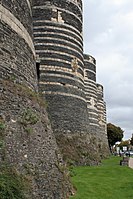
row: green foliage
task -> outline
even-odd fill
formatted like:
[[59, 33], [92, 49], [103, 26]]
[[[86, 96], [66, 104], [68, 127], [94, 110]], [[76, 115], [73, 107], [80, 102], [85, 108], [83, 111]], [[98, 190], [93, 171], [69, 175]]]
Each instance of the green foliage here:
[[76, 172], [74, 170], [74, 166], [71, 166], [69, 167], [70, 177], [72, 177], [76, 176]]
[[33, 132], [33, 128], [32, 128], [28, 127], [30, 128], [25, 128], [25, 130], [28, 134], [32, 134]]
[[13, 91], [14, 95], [16, 95], [17, 96], [19, 92], [20, 97], [21, 96], [23, 96], [31, 100], [33, 104], [34, 103], [38, 103], [41, 107], [45, 107], [46, 109], [47, 105], [47, 104], [44, 99], [43, 95], [37, 92], [35, 92], [29, 88], [23, 85], [19, 84], [14, 81], [15, 79], [15, 77], [13, 77], [13, 80], [11, 80], [12, 78], [9, 80], [10, 79], [6, 80], [2, 80], [2, 83], [5, 89], [9, 89]]
[[4, 140], [0, 140], [0, 149], [3, 149], [5, 147], [5, 143]]
[[26, 181], [22, 175], [17, 174], [17, 172], [13, 171], [15, 170], [2, 168], [0, 170], [0, 199], [26, 199], [24, 192], [26, 191], [27, 184]]
[[72, 176], [72, 181], [77, 190], [76, 195], [70, 198], [73, 199], [122, 199], [133, 198], [133, 185], [132, 181], [133, 177], [133, 170], [127, 167], [121, 166], [119, 164], [121, 158], [119, 157], [113, 157], [111, 158], [106, 160], [102, 162], [103, 163], [99, 166], [93, 166], [89, 167], [89, 166], [80, 167], [76, 167], [73, 169], [76, 175]]
[[0, 131], [1, 131], [5, 130], [6, 126], [5, 125], [1, 120], [0, 123]]
[[32, 112], [34, 111], [30, 109], [26, 109], [23, 113], [22, 115], [21, 122], [20, 120], [21, 124], [23, 124], [25, 126], [29, 125], [33, 125], [37, 123], [39, 120], [39, 119], [38, 115], [34, 112]]
[[123, 137], [123, 130], [119, 127], [115, 126], [114, 124], [108, 123], [107, 126], [107, 130], [108, 140], [110, 148], [112, 147], [110, 146], [113, 146], [117, 141], [121, 141]]
[[133, 133], [132, 136], [130, 140], [130, 143], [133, 147]]

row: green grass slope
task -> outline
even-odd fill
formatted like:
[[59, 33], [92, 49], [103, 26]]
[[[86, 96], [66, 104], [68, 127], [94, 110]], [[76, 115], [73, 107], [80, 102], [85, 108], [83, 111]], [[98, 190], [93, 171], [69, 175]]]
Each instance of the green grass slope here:
[[102, 165], [95, 167], [75, 167], [72, 172], [76, 174], [72, 177], [72, 181], [77, 190], [76, 195], [70, 198], [73, 199], [133, 199], [133, 170], [127, 167], [121, 166], [119, 164], [121, 158], [117, 157], [113, 157], [109, 159], [104, 161], [103, 161]]

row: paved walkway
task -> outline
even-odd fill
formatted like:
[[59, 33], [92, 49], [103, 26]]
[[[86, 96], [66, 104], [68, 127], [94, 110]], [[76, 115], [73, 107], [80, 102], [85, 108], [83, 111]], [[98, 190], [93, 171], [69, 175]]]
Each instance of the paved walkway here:
[[133, 169], [133, 158], [130, 158], [129, 161], [129, 167]]

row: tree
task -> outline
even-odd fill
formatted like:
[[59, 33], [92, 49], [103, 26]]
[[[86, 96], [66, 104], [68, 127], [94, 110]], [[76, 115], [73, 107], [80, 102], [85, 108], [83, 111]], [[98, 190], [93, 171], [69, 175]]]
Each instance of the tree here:
[[121, 141], [123, 137], [123, 132], [124, 132], [121, 128], [114, 125], [115, 124], [108, 123], [107, 126], [107, 133], [109, 145], [110, 149], [111, 149], [114, 144], [118, 141]]
[[133, 133], [132, 136], [130, 140], [130, 143], [133, 147]]

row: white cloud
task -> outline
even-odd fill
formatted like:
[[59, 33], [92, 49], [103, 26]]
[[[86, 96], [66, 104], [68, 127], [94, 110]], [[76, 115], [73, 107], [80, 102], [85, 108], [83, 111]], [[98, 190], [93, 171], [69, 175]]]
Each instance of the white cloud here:
[[124, 128], [126, 132], [125, 138], [131, 136], [133, 132], [133, 122], [131, 118], [133, 118], [133, 101], [132, 103], [133, 95], [133, 66], [133, 21], [133, 5], [132, 0], [84, 0], [85, 7], [84, 10], [85, 17], [84, 22], [84, 27], [85, 49], [85, 53], [91, 54], [96, 58], [97, 62], [97, 81], [103, 84], [105, 89], [105, 96], [107, 104], [108, 111], [108, 121], [113, 123], [119, 124], [121, 128]]

